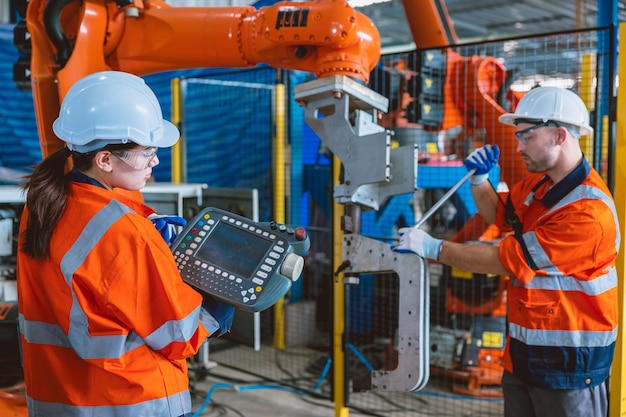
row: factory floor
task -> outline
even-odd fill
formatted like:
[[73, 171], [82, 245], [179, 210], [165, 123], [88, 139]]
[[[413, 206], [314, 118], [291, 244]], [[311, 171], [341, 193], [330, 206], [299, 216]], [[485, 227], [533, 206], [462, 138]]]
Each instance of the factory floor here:
[[[499, 399], [473, 399], [457, 397], [453, 400], [433, 384], [428, 386], [423, 394], [413, 395], [409, 393], [376, 393], [372, 392], [357, 396], [352, 393], [353, 404], [361, 404], [359, 408], [351, 407], [337, 411], [328, 395], [319, 396], [299, 391], [290, 387], [267, 381], [254, 375], [262, 367], [272, 366], [273, 362], [267, 357], [259, 361], [259, 368], [253, 370], [253, 374], [222, 365], [213, 362], [204, 372], [200, 381], [193, 377], [197, 372], [190, 372], [192, 398], [194, 417], [336, 417], [363, 417], [367, 416], [388, 417], [498, 417], [503, 415], [503, 402]], [[6, 390], [0, 398], [0, 417], [28, 417], [23, 396], [23, 386], [17, 390]], [[359, 412], [370, 409], [374, 403], [379, 410], [375, 412]], [[406, 402], [408, 396], [413, 403]], [[380, 410], [381, 405], [386, 411]]]
[[363, 417], [367, 416], [386, 417], [494, 417], [503, 415], [503, 403], [501, 398], [472, 398], [450, 394], [445, 386], [438, 384], [437, 376], [431, 373], [430, 381], [424, 390], [416, 393], [398, 392], [372, 392], [348, 393], [351, 407], [336, 411], [331, 398], [330, 375], [322, 385], [310, 384], [306, 393], [296, 388], [279, 384], [260, 375], [279, 375], [283, 373], [296, 377], [302, 376], [295, 369], [301, 366], [296, 362], [310, 362], [311, 352], [305, 348], [287, 349], [277, 355], [275, 350], [265, 347], [258, 351], [244, 345], [223, 350], [212, 350], [209, 354], [210, 364], [199, 380], [194, 380], [194, 371], [190, 372], [192, 392], [194, 417], [224, 416], [229, 417], [334, 417], [340, 415], [344, 417]]
[[[269, 383], [259, 383], [258, 379], [248, 374], [217, 365], [210, 373], [204, 381], [196, 383], [193, 398], [193, 409], [196, 416], [209, 417], [213, 416], [252, 417], [330, 417], [335, 416], [334, 404], [328, 399], [322, 398], [315, 398], [310, 395], [299, 393], [294, 389]], [[349, 415], [353, 417], [359, 417], [367, 415], [350, 411]]]

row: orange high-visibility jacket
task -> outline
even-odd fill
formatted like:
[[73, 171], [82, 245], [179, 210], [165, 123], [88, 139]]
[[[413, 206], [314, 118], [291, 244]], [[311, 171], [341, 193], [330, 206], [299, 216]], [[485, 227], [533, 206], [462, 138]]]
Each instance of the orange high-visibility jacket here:
[[[522, 238], [537, 269], [530, 267], [519, 240], [513, 235], [506, 237], [499, 245], [499, 259], [512, 276], [507, 293], [509, 321], [507, 351], [505, 358], [506, 368], [530, 385], [560, 389], [579, 389], [600, 384], [608, 377], [613, 357], [618, 323], [618, 292], [615, 260], [618, 252], [620, 240], [617, 215], [610, 192], [596, 171], [584, 159], [574, 172], [553, 187], [550, 181], [546, 181], [533, 190], [542, 179], [542, 175], [532, 174], [512, 187], [510, 195], [516, 214], [523, 225]], [[506, 229], [504, 208], [499, 207], [497, 225]]]
[[[151, 221], [146, 218], [153, 210], [139, 202], [90, 184], [72, 183], [66, 208], [52, 236], [49, 259], [37, 262], [18, 250], [17, 271], [19, 319], [29, 417], [88, 416], [117, 417], [172, 417], [191, 412], [186, 359], [197, 353], [201, 345], [220, 326], [201, 306], [202, 296], [182, 281], [172, 254]], [[29, 211], [25, 209], [21, 225], [24, 230]]]

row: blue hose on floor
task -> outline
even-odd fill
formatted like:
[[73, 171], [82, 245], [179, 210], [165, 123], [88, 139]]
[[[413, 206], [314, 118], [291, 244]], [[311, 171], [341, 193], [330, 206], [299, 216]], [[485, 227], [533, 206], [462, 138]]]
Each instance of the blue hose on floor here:
[[207, 406], [210, 402], [213, 394], [217, 389], [231, 389], [237, 391], [243, 391], [261, 389], [273, 389], [282, 390], [290, 392], [297, 394], [303, 394], [303, 392], [292, 388], [276, 385], [256, 385], [244, 386], [229, 384], [222, 383], [218, 383], [211, 386], [207, 394], [203, 403], [199, 409], [194, 413], [192, 417], [199, 417], [204, 411]]

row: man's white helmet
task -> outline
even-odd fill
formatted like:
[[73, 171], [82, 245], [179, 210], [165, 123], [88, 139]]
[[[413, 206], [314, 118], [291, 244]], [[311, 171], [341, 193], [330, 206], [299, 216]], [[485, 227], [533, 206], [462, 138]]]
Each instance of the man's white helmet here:
[[81, 79], [70, 88], [63, 101], [59, 116], [53, 124], [53, 131], [62, 140], [66, 142], [68, 149], [82, 153], [90, 152], [111, 144], [123, 144], [131, 142], [142, 146], [157, 147], [170, 147], [176, 143], [180, 136], [178, 129], [171, 123], [163, 119], [160, 105], [155, 94], [140, 77], [120, 71], [104, 71], [91, 74]]
[[581, 135], [589, 134], [593, 133], [593, 129], [589, 124], [589, 113], [582, 99], [575, 93], [567, 89], [555, 87], [538, 87], [531, 90], [522, 97], [516, 108], [514, 113], [509, 113], [501, 115], [498, 119], [501, 123], [514, 126], [521, 121], [526, 120], [535, 120], [539, 122], [546, 122], [550, 120], [571, 126], [578, 127]]

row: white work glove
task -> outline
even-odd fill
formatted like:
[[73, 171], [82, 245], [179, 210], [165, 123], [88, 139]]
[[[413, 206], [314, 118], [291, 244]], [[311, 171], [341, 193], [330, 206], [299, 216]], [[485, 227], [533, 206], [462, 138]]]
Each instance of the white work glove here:
[[465, 160], [464, 164], [467, 170], [477, 169], [476, 170], [475, 174], [470, 177], [469, 182], [473, 185], [478, 185], [487, 181], [490, 170], [497, 165], [500, 151], [498, 145], [485, 145], [485, 146], [475, 149]]
[[153, 222], [153, 223], [165, 241], [168, 245], [176, 239], [177, 233], [177, 226], [185, 226], [187, 222], [185, 219], [179, 216], [163, 215], [159, 215], [154, 213], [147, 217]]
[[392, 250], [403, 253], [412, 252], [420, 256], [420, 257], [438, 260], [443, 242], [443, 240], [434, 238], [421, 229], [415, 228], [401, 228], [398, 230], [399, 236], [399, 241], [397, 246], [392, 246]]

